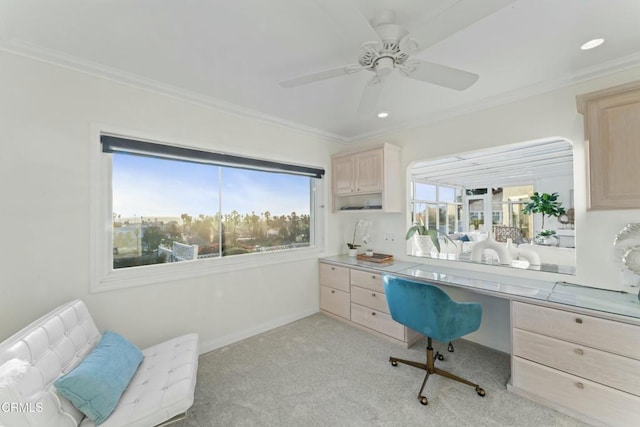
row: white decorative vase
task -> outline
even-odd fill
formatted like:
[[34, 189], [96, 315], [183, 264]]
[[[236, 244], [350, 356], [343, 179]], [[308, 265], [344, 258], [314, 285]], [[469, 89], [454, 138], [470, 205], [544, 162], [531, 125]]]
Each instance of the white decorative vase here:
[[416, 248], [416, 256], [425, 256], [430, 254], [431, 249], [433, 245], [430, 235], [424, 235], [414, 234], [414, 241]]
[[356, 257], [357, 255], [358, 250], [356, 249], [349, 249], [348, 251], [348, 255], [351, 257]]
[[560, 238], [555, 235], [545, 236], [539, 236], [539, 235], [534, 238], [535, 243], [539, 245], [548, 246], [552, 246], [556, 247], [559, 246], [559, 239]]

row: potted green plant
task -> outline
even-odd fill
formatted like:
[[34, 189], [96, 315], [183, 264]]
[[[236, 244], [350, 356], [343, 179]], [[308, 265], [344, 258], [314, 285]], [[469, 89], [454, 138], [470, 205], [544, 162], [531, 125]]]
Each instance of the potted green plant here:
[[565, 214], [566, 212], [558, 198], [558, 193], [542, 193], [534, 192], [529, 201], [522, 210], [522, 214], [535, 214], [540, 213], [542, 216], [541, 231], [536, 235], [536, 239], [543, 244], [552, 244], [558, 240], [555, 230], [545, 229], [545, 217], [558, 217]]
[[[424, 254], [429, 252], [428, 247], [424, 239], [428, 236], [430, 241], [439, 253], [441, 250], [439, 239], [439, 234], [441, 234], [438, 230], [428, 228], [420, 221], [416, 221], [408, 230], [405, 237], [407, 241], [412, 237], [414, 237], [418, 250], [418, 255]], [[442, 234], [445, 241], [444, 243], [453, 242], [446, 234]]]

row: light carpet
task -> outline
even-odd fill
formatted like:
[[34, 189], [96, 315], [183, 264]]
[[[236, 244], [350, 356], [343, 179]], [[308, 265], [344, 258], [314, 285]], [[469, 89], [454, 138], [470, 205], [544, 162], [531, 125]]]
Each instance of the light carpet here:
[[436, 366], [480, 384], [487, 393], [485, 397], [478, 396], [473, 388], [437, 375], [429, 377], [425, 391], [430, 403], [423, 407], [416, 398], [425, 371], [401, 364], [393, 368], [387, 359], [391, 356], [423, 362], [425, 358], [426, 338], [408, 349], [362, 330], [321, 314], [317, 314], [200, 356], [195, 402], [186, 419], [176, 423], [174, 427], [238, 426], [560, 426], [584, 426], [581, 422], [507, 391], [506, 386], [510, 373], [509, 355], [462, 340], [454, 341], [455, 353], [446, 352], [446, 345], [434, 341], [434, 348], [444, 353], [445, 361], [436, 361]]

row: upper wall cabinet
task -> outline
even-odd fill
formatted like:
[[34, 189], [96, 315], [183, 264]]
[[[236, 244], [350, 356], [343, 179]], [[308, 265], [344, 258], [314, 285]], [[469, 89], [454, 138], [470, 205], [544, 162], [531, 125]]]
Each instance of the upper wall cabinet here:
[[400, 212], [402, 200], [400, 164], [400, 148], [389, 144], [382, 145], [384, 146], [357, 152], [344, 153], [333, 155], [332, 163], [333, 211], [356, 211], [363, 210], [383, 212]]
[[588, 209], [594, 210], [640, 208], [640, 82], [632, 83], [578, 96], [577, 101], [578, 111], [585, 116], [585, 138], [587, 142], [587, 150], [589, 177], [589, 192]]

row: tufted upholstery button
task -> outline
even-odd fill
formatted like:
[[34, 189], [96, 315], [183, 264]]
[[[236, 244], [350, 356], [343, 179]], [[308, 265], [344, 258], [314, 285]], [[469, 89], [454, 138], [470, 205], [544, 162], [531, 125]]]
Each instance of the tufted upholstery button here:
[[135, 404], [139, 403], [139, 399], [136, 399], [132, 402]]
[[164, 391], [168, 389], [168, 386], [166, 386], [161, 389]]

